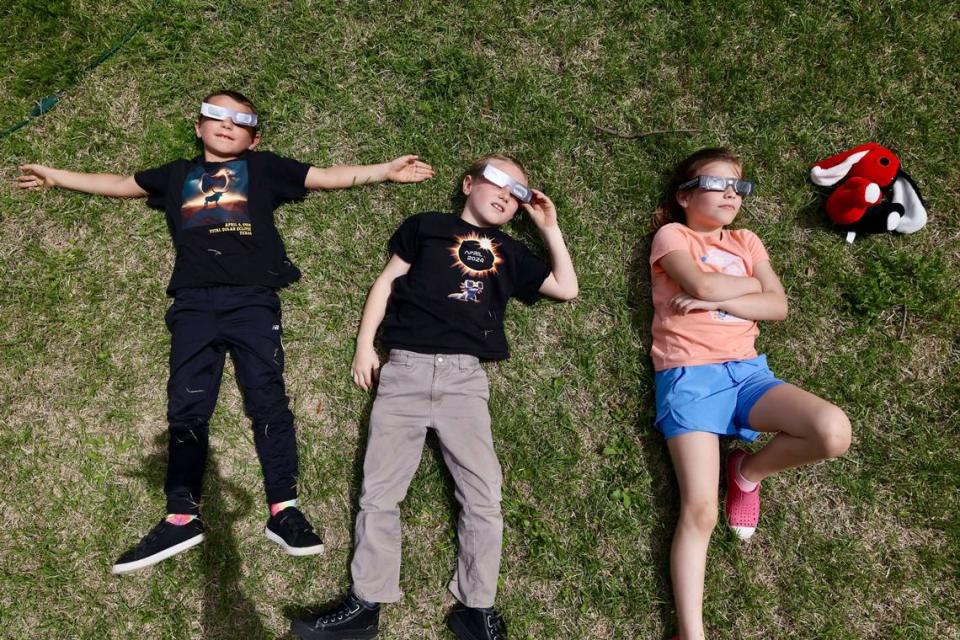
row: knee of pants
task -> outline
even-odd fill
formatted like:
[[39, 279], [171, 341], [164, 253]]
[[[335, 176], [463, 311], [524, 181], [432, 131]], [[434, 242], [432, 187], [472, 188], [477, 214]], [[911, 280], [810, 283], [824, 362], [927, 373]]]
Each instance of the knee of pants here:
[[271, 423], [277, 426], [283, 423], [292, 423], [293, 416], [289, 409], [288, 400], [281, 382], [274, 382], [260, 387], [244, 390], [244, 405], [247, 415], [257, 423]]
[[388, 481], [379, 481], [371, 483], [365, 478], [363, 484], [359, 504], [361, 511], [369, 513], [385, 513], [390, 514], [399, 513], [399, 505], [405, 497], [407, 492], [406, 486], [400, 486], [399, 483]]
[[208, 438], [208, 421], [198, 418], [183, 420], [172, 420], [169, 422], [168, 429], [171, 444], [181, 444], [195, 442], [205, 442]]

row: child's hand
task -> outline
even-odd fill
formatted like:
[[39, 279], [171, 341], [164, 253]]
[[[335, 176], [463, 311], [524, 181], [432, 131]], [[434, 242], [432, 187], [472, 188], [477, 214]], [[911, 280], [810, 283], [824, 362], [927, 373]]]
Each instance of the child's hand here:
[[539, 229], [555, 226], [558, 224], [556, 208], [551, 199], [544, 193], [536, 189], [531, 189], [533, 196], [530, 203], [525, 203], [521, 205], [528, 214]]
[[19, 188], [30, 189], [45, 187], [52, 187], [56, 186], [52, 176], [53, 169], [42, 165], [34, 164], [27, 164], [19, 167], [23, 174], [17, 178]]
[[431, 166], [424, 162], [420, 161], [416, 155], [406, 155], [395, 159], [388, 163], [385, 176], [387, 180], [400, 183], [422, 182], [434, 176], [434, 172]]
[[374, 381], [378, 378], [380, 364], [379, 359], [375, 350], [372, 346], [364, 346], [358, 345], [352, 362], [351, 369], [354, 382], [363, 389], [368, 390], [372, 388]]
[[718, 302], [705, 301], [694, 297], [684, 292], [680, 292], [671, 299], [670, 304], [673, 310], [680, 315], [685, 315], [693, 311], [702, 310], [714, 310], [718, 309]]

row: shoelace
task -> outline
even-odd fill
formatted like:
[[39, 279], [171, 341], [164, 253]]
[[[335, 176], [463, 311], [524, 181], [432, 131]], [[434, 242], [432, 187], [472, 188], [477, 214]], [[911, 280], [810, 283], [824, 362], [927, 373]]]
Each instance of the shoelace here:
[[351, 598], [346, 601], [337, 609], [329, 613], [319, 617], [316, 621], [314, 626], [317, 627], [324, 625], [341, 621], [354, 614], [360, 609], [360, 605]]
[[495, 612], [487, 612], [484, 616], [484, 622], [490, 632], [491, 640], [507, 640], [505, 622], [500, 614]]
[[297, 510], [290, 510], [290, 513], [286, 513], [281, 516], [281, 524], [287, 525], [293, 530], [300, 532], [305, 532], [309, 533], [313, 531], [313, 527], [309, 523], [301, 512]]
[[143, 547], [156, 540], [169, 526], [174, 526], [164, 520], [163, 520], [146, 535], [138, 546], [139, 547]]

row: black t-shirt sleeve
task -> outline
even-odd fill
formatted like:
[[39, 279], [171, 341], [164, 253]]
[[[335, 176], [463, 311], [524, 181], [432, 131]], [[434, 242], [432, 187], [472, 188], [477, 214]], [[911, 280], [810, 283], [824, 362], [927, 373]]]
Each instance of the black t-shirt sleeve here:
[[164, 210], [170, 187], [170, 177], [177, 160], [160, 166], [135, 173], [134, 180], [141, 188], [147, 192], [147, 202], [148, 206], [155, 209]]
[[535, 303], [541, 298], [539, 290], [543, 283], [552, 271], [550, 266], [538, 257], [523, 244], [517, 243], [518, 254], [513, 296], [530, 306]]
[[268, 183], [272, 191], [274, 204], [278, 205], [291, 201], [302, 199], [307, 195], [308, 191], [305, 186], [305, 179], [311, 166], [293, 159], [284, 157], [268, 152], [261, 154], [269, 178]]
[[420, 215], [415, 215], [406, 219], [394, 233], [390, 239], [388, 245], [390, 253], [398, 256], [407, 263], [413, 263], [419, 250], [419, 237], [420, 223], [421, 219]]

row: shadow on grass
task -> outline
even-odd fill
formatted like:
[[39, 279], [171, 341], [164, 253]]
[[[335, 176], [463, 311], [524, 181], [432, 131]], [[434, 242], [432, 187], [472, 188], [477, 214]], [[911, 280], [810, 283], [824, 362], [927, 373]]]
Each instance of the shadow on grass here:
[[[351, 467], [350, 500], [352, 518], [351, 531], [351, 551], [355, 546], [355, 530], [356, 518], [359, 511], [359, 499], [362, 487], [363, 471], [363, 465], [369, 430], [369, 421], [376, 393], [370, 392], [358, 424], [357, 438], [354, 448], [354, 455]], [[332, 594], [330, 599], [318, 603], [306, 604], [291, 604], [283, 608], [284, 617], [288, 620], [310, 616], [325, 612], [333, 608], [341, 602], [352, 582], [350, 575], [350, 565], [353, 557], [352, 551], [346, 558], [343, 568], [343, 572], [347, 579], [342, 592]], [[380, 353], [381, 364], [385, 364], [388, 360]], [[292, 634], [288, 633], [281, 638], [296, 638]]]
[[[351, 551], [356, 547], [356, 520], [359, 513], [359, 501], [362, 490], [363, 474], [363, 467], [369, 431], [370, 417], [376, 393], [371, 393], [367, 401], [358, 426], [358, 435], [352, 467], [352, 476], [350, 484], [350, 494], [352, 521], [351, 532]], [[424, 445], [434, 457], [434, 461], [443, 469], [442, 473], [447, 497], [447, 512], [450, 517], [450, 525], [455, 532], [460, 508], [454, 493], [455, 487], [453, 479], [444, 462], [438, 439], [434, 430], [428, 429]], [[317, 603], [306, 605], [290, 605], [283, 608], [284, 617], [290, 620], [324, 613], [336, 607], [342, 600], [352, 583], [350, 575], [350, 565], [353, 556], [352, 552], [347, 557], [344, 569], [347, 581], [342, 592], [333, 595], [330, 599]], [[294, 635], [288, 632], [281, 639], [295, 639]], [[389, 360], [381, 353], [381, 362], [385, 364]], [[443, 583], [438, 589], [445, 590], [447, 584]], [[407, 497], [399, 505], [402, 511]]]
[[807, 204], [798, 210], [795, 217], [796, 225], [800, 228], [808, 230], [814, 230], [835, 229], [823, 209], [823, 206], [831, 190], [816, 186], [811, 182], [808, 179], [806, 183], [813, 196]]
[[[234, 639], [240, 638], [258, 640], [274, 637], [262, 623], [254, 602], [243, 593], [240, 586], [241, 572], [241, 560], [234, 531], [236, 523], [250, 513], [255, 499], [237, 485], [224, 479], [220, 473], [216, 456], [210, 451], [204, 478], [203, 515], [205, 527], [205, 540], [199, 547], [201, 569], [203, 573], [203, 605], [200, 623], [205, 640]], [[154, 439], [155, 451], [144, 458], [140, 470], [129, 475], [144, 480], [152, 486], [163, 488], [167, 467], [167, 452], [168, 436], [165, 430]]]
[[[653, 425], [655, 414], [655, 401], [652, 384], [654, 373], [650, 358], [646, 357], [650, 385], [642, 404], [649, 409], [641, 413], [637, 429], [642, 445], [643, 456], [651, 479], [651, 494], [653, 498], [653, 510], [658, 522], [650, 530], [649, 546], [656, 573], [657, 583], [656, 598], [658, 613], [663, 628], [669, 630], [675, 628], [675, 616], [670, 575], [670, 549], [679, 511], [679, 494], [665, 441]], [[649, 259], [653, 233], [643, 236], [635, 248], [631, 259], [629, 286], [632, 293], [629, 304], [633, 332], [640, 337], [644, 353], [649, 355], [652, 341], [651, 326], [653, 311]], [[632, 613], [649, 615], [649, 610], [642, 612], [638, 610]]]

